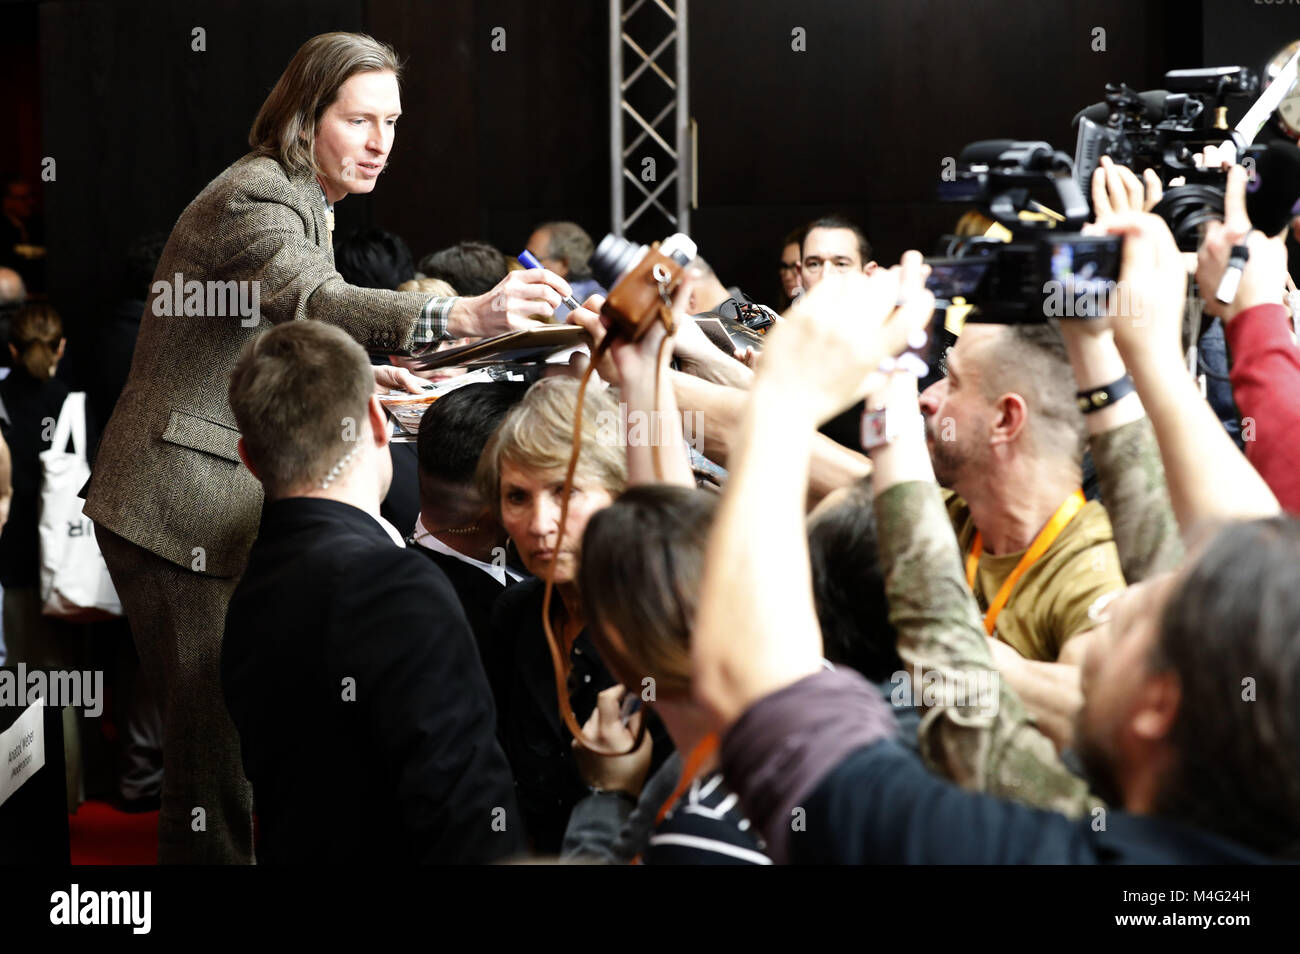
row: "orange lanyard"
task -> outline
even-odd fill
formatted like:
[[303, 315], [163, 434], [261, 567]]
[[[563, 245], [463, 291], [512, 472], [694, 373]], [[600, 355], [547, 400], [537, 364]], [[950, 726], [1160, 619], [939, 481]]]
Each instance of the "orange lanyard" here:
[[[1081, 488], [1066, 499], [1039, 533], [1011, 573], [1003, 583], [989, 607], [984, 619], [985, 632], [991, 636], [994, 630], [996, 619], [1006, 604], [1015, 585], [1027, 569], [1045, 553], [1070, 521], [1087, 502]], [[982, 537], [977, 529], [974, 537], [972, 548], [966, 562], [967, 585], [974, 589], [979, 559], [982, 554]]]
[[[703, 764], [718, 749], [719, 741], [718, 733], [710, 733], [699, 742], [686, 758], [680, 779], [674, 791], [661, 807], [656, 815], [655, 828], [659, 825], [684, 794], [694, 780]], [[630, 863], [637, 865], [643, 863], [639, 853]]]
[[702, 764], [718, 749], [719, 739], [717, 733], [710, 733], [697, 744], [685, 761], [681, 777], [677, 786], [672, 794], [664, 803], [657, 814], [655, 824], [661, 823], [666, 816], [694, 780]]

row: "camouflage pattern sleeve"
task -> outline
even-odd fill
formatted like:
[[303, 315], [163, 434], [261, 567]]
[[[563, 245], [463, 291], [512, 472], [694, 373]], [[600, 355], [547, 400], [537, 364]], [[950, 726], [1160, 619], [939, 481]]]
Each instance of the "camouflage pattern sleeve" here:
[[1102, 501], [1109, 515], [1124, 577], [1131, 584], [1176, 567], [1182, 560], [1184, 551], [1169, 495], [1157, 442], [1149, 418], [1145, 417], [1088, 439], [1100, 484]]
[[974, 599], [966, 585], [952, 526], [936, 485], [910, 481], [890, 488], [875, 499], [881, 561], [892, 623], [898, 633], [898, 651], [909, 670], [895, 678], [894, 704], [911, 702], [924, 710], [918, 734], [918, 748], [929, 767], [965, 787], [1078, 817], [1103, 804], [1062, 763], [1051, 740], [1039, 730], [1016, 694], [1000, 677], [990, 653]]

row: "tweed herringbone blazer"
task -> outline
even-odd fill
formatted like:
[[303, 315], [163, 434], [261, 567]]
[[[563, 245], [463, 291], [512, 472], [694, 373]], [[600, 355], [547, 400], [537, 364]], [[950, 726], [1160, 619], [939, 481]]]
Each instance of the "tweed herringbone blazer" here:
[[[311, 318], [339, 326], [367, 348], [398, 353], [411, 350], [413, 327], [430, 295], [361, 288], [347, 284], [336, 271], [320, 188], [313, 177], [290, 177], [276, 160], [249, 154], [222, 172], [184, 209], [165, 246], [145, 308], [129, 377], [103, 434], [93, 470], [85, 513], [101, 526], [178, 565], [213, 576], [230, 577], [241, 572], [258, 526], [263, 496], [260, 484], [239, 460], [236, 446], [239, 434], [228, 399], [229, 376], [245, 342], [276, 323]], [[177, 314], [176, 275], [180, 282], [257, 282], [260, 319], [255, 323], [239, 314]], [[205, 295], [202, 311], [227, 312], [217, 299]], [[252, 286], [239, 286], [250, 300]]]

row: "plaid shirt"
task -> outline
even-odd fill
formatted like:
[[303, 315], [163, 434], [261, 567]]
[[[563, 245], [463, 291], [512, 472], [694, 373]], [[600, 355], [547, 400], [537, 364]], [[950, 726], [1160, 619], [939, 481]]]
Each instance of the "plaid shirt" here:
[[447, 328], [450, 311], [456, 300], [452, 298], [435, 296], [428, 300], [416, 322], [413, 338], [417, 347], [427, 346], [450, 337]]

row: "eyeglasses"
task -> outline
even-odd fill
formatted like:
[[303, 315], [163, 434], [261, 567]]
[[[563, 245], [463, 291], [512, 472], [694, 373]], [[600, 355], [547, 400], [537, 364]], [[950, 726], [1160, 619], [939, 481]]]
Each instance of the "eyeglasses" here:
[[805, 272], [815, 275], [821, 272], [824, 265], [828, 265], [834, 272], [848, 272], [854, 270], [855, 266], [852, 260], [845, 258], [840, 258], [832, 260], [827, 260], [814, 257], [810, 257], [803, 260], [802, 267]]

